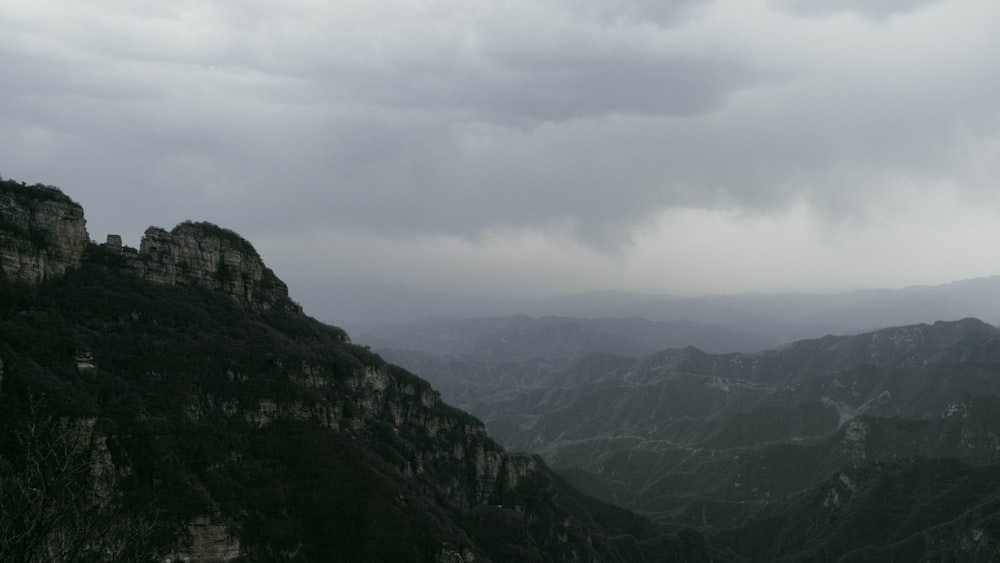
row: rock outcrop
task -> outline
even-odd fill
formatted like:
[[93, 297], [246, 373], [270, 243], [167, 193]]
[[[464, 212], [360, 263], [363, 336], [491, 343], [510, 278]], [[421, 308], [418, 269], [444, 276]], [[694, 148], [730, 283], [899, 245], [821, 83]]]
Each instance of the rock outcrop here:
[[0, 278], [34, 284], [62, 275], [67, 269], [79, 267], [89, 241], [82, 207], [56, 188], [38, 184], [30, 186], [8, 180], [0, 182]]
[[[153, 226], [146, 230], [138, 253], [124, 253], [128, 270], [138, 277], [156, 283], [171, 285], [197, 286], [226, 293], [239, 302], [252, 308], [265, 310], [280, 304], [298, 310], [298, 306], [289, 301], [287, 287], [263, 262], [251, 244], [234, 232], [206, 222], [184, 222], [170, 231]], [[114, 251], [115, 245], [109, 242], [107, 249]]]
[[[234, 232], [209, 223], [188, 221], [169, 231], [154, 226], [147, 229], [138, 252], [122, 245], [120, 235], [109, 235], [103, 251], [123, 256], [126, 271], [142, 279], [166, 285], [196, 286], [224, 292], [248, 307], [259, 310], [282, 306], [301, 313], [300, 307], [289, 300], [287, 287], [263, 262], [251, 244]], [[31, 186], [11, 181], [0, 181], [0, 278], [34, 284], [63, 275], [69, 269], [80, 267], [90, 242], [82, 207], [56, 188], [38, 184]]]

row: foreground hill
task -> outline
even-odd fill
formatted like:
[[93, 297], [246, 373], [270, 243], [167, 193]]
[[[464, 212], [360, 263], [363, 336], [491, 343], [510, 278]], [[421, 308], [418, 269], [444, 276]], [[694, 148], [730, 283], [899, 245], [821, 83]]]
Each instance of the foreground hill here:
[[123, 247], [115, 236], [102, 246], [89, 242], [81, 208], [57, 189], [0, 182], [0, 561], [121, 560], [262, 561], [709, 561], [701, 536], [692, 529], [669, 535], [642, 518], [578, 493], [536, 457], [509, 454], [489, 437], [481, 421], [442, 402], [427, 382], [350, 341], [343, 331], [306, 317], [249, 243], [231, 231], [206, 223], [184, 223], [170, 231], [150, 227], [139, 250]]

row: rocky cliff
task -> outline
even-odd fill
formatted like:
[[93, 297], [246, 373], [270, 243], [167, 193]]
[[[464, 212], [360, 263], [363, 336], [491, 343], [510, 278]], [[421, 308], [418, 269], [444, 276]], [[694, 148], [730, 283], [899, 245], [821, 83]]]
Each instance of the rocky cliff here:
[[[43, 409], [47, 417], [90, 420], [117, 487], [105, 497], [134, 546], [150, 546], [142, 560], [181, 561], [598, 561], [707, 561], [707, 553], [699, 534], [667, 535], [645, 519], [578, 494], [535, 457], [508, 453], [488, 436], [481, 421], [444, 403], [427, 382], [348, 340], [345, 332], [310, 318], [288, 300], [286, 287], [267, 269], [251, 245], [233, 232], [207, 223], [183, 223], [171, 231], [150, 227], [138, 250], [123, 247], [115, 235], [104, 245], [88, 244], [55, 275], [47, 254], [37, 276], [7, 276], [33, 285], [1, 283], [0, 327], [0, 492], [41, 490], [18, 470], [31, 459], [17, 439]], [[53, 249], [56, 235], [69, 228], [58, 220], [6, 219], [9, 245], [16, 249]], [[37, 217], [50, 200], [68, 205], [60, 193], [19, 186], [8, 198], [5, 217]], [[74, 528], [55, 521], [52, 533], [16, 555], [25, 561], [43, 560], [51, 544]], [[23, 523], [0, 510], [0, 544]], [[28, 250], [18, 250], [17, 264], [27, 263]]]
[[[156, 227], [147, 228], [138, 251], [121, 245], [121, 236], [109, 235], [103, 250], [123, 257], [126, 263], [125, 272], [151, 282], [168, 285], [197, 286], [226, 293], [243, 305], [261, 310], [279, 306], [301, 312], [297, 305], [289, 301], [287, 286], [265, 265], [252, 245], [236, 233], [209, 223], [187, 221], [169, 231]], [[31, 186], [3, 180], [0, 184], [0, 275], [9, 280], [37, 284], [79, 267], [90, 242], [82, 207], [56, 188], [39, 184]]]
[[[296, 307], [288, 299], [287, 287], [263, 262], [251, 244], [234, 232], [206, 222], [185, 222], [168, 231], [153, 226], [146, 230], [138, 254], [122, 250], [130, 272], [143, 279], [165, 285], [191, 285], [224, 292], [243, 304], [254, 308], [267, 309], [277, 305]], [[113, 250], [117, 247], [109, 236], [108, 248]]]
[[82, 207], [57, 189], [39, 184], [30, 186], [8, 180], [0, 182], [0, 278], [33, 284], [61, 275], [68, 269], [79, 267], [85, 249], [89, 241]]

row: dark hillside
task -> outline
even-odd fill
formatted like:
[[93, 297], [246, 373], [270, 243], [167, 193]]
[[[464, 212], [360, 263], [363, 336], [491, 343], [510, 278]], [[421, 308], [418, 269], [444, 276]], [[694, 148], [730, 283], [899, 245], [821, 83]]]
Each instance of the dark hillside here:
[[[0, 275], [0, 557], [4, 561], [89, 560], [292, 561], [708, 561], [707, 551], [698, 533], [667, 534], [640, 517], [581, 495], [548, 470], [539, 458], [509, 454], [488, 437], [479, 420], [443, 403], [427, 382], [350, 341], [342, 330], [314, 321], [283, 295], [283, 284], [261, 285], [269, 273], [246, 242], [230, 231], [215, 234], [203, 224], [191, 224], [166, 236], [151, 229], [169, 262], [153, 263], [145, 255], [91, 243], [66, 274], [26, 282]], [[231, 277], [216, 286], [212, 276], [224, 270]]]

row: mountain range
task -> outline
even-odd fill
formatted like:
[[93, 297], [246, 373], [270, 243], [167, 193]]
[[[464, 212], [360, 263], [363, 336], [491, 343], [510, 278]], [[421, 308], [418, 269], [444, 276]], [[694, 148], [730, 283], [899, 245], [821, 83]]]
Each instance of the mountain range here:
[[669, 349], [635, 358], [599, 351], [568, 361], [532, 359], [504, 363], [470, 357], [438, 357], [414, 351], [383, 350], [384, 357], [422, 373], [450, 400], [485, 421], [489, 432], [508, 448], [539, 454], [580, 489], [671, 526], [692, 526], [738, 561], [991, 561], [1000, 555], [1000, 387], [1000, 329], [971, 317], [962, 320], [888, 328], [861, 334], [804, 340], [771, 350], [752, 353], [709, 354], [693, 347]]
[[[835, 293], [793, 293], [710, 295], [689, 297], [621, 292], [599, 292], [532, 299], [507, 299], [419, 293], [399, 286], [383, 287], [376, 283], [332, 284], [343, 291], [335, 297], [310, 298], [319, 318], [337, 318], [359, 339], [389, 339], [397, 349], [409, 344], [405, 333], [429, 334], [464, 322], [476, 331], [488, 320], [533, 318], [614, 319], [638, 319], [663, 326], [659, 330], [672, 332], [655, 349], [691, 345], [713, 352], [754, 351], [808, 338], [817, 338], [830, 334], [852, 334], [887, 327], [977, 316], [990, 324], [1000, 322], [1000, 275], [931, 286], [860, 290]], [[307, 282], [300, 282], [309, 297], [320, 291]]]

